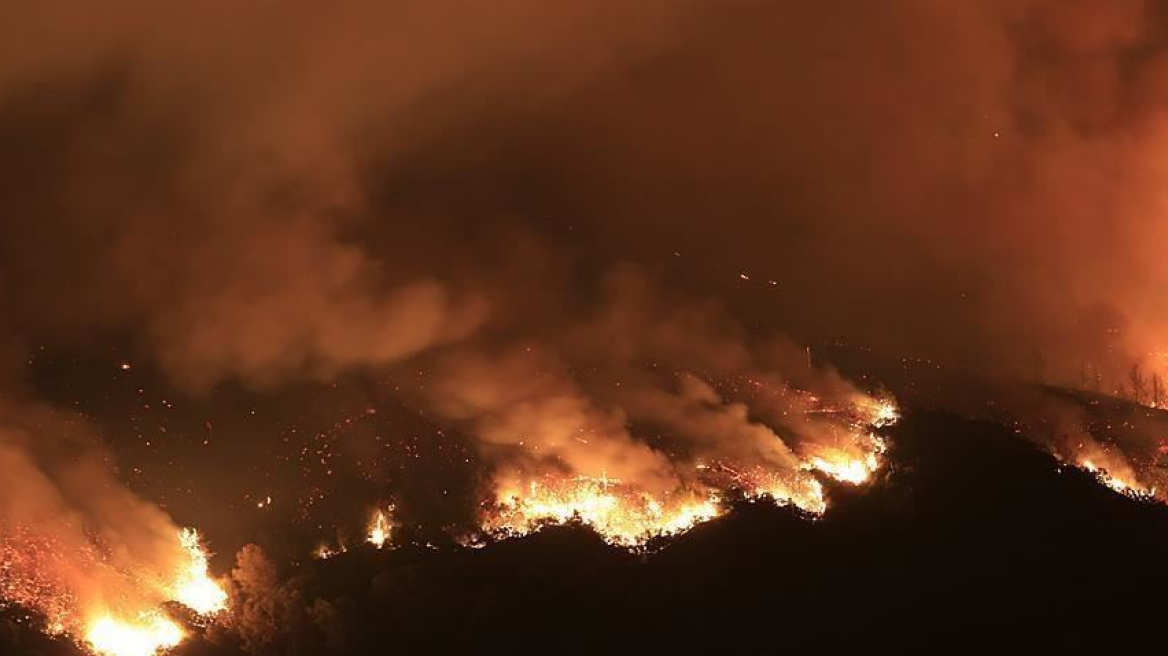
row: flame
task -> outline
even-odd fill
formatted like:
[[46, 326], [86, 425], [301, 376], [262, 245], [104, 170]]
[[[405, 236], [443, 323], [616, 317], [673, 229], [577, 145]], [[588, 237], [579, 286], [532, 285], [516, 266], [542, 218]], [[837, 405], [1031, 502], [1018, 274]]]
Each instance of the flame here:
[[1114, 474], [1106, 468], [1100, 466], [1090, 459], [1085, 459], [1080, 462], [1081, 468], [1091, 473], [1102, 483], [1118, 493], [1134, 497], [1145, 497], [1154, 495], [1155, 490], [1147, 488], [1137, 482], [1133, 476], [1126, 476]]
[[152, 612], [132, 620], [119, 619], [107, 614], [101, 615], [90, 624], [85, 636], [86, 641], [94, 652], [102, 656], [151, 656], [176, 646], [185, 638], [185, 633], [180, 626], [160, 613]]
[[[393, 505], [388, 505], [385, 510], [379, 509], [375, 510], [367, 525], [365, 536], [365, 542], [380, 550], [386, 548], [390, 543], [394, 526], [393, 521], [393, 513], [395, 509]], [[322, 541], [312, 553], [313, 558], [320, 560], [326, 560], [348, 551], [348, 547], [342, 540], [335, 545]]]
[[868, 412], [867, 423], [874, 428], [881, 428], [893, 425], [899, 421], [900, 417], [900, 413], [899, 408], [894, 399], [890, 397], [880, 397], [872, 400], [866, 407]]
[[484, 532], [497, 537], [517, 537], [535, 532], [544, 526], [579, 522], [591, 528], [610, 544], [634, 550], [642, 549], [653, 540], [682, 534], [725, 513], [731, 489], [751, 500], [768, 500], [779, 505], [790, 505], [815, 515], [822, 514], [827, 508], [822, 484], [809, 475], [790, 476], [760, 468], [736, 470], [722, 463], [712, 467], [702, 467], [708, 477], [725, 481], [727, 490], [700, 485], [655, 495], [615, 479], [580, 476], [566, 478], [546, 476], [519, 486], [502, 489], [486, 514], [483, 525]]
[[887, 450], [886, 443], [874, 434], [868, 434], [865, 439], [857, 439], [850, 448], [828, 447], [810, 447], [814, 454], [809, 457], [806, 467], [824, 474], [840, 482], [856, 485], [867, 483], [882, 465], [880, 456]]
[[583, 476], [559, 478], [549, 476], [523, 485], [499, 491], [493, 510], [484, 521], [484, 528], [488, 533], [501, 536], [515, 536], [529, 534], [548, 524], [561, 524], [578, 521], [592, 528], [608, 543], [629, 548], [636, 548], [655, 538], [678, 534], [723, 513], [717, 498], [688, 492], [656, 496], [633, 488], [617, 480]]
[[172, 599], [201, 615], [212, 615], [227, 608], [227, 593], [208, 575], [208, 565], [207, 554], [201, 545], [198, 533], [193, 529], [183, 529], [180, 533], [180, 543], [188, 556], [189, 562], [185, 564], [179, 573], [174, 588]]
[[177, 560], [168, 571], [156, 571], [151, 567], [133, 568], [115, 567], [99, 544], [69, 549], [56, 540], [25, 528], [15, 528], [0, 537], [0, 598], [36, 611], [45, 618], [45, 631], [51, 634], [71, 636], [94, 653], [104, 656], [152, 656], [178, 645], [187, 633], [163, 608], [168, 601], [178, 603], [203, 616], [210, 616], [227, 608], [227, 594], [209, 577], [207, 557], [196, 531], [188, 529], [175, 533]]
[[[98, 613], [86, 626], [85, 640], [92, 651], [103, 656], [151, 656], [177, 646], [186, 637], [183, 629], [158, 609], [141, 611], [135, 619], [126, 619], [107, 612]], [[202, 545], [197, 530], [183, 528], [178, 535], [179, 543], [187, 560], [178, 566], [173, 578], [173, 582], [164, 592], [166, 600], [176, 602], [203, 616], [211, 616], [227, 608], [227, 594], [209, 575], [208, 556]]]
[[382, 549], [388, 543], [392, 529], [392, 525], [385, 512], [378, 510], [375, 513], [371, 521], [367, 538], [367, 542], [373, 545], [378, 549]]
[[737, 469], [723, 463], [704, 468], [709, 472], [707, 476], [721, 490], [720, 495], [727, 496], [727, 491], [736, 491], [747, 499], [756, 501], [767, 500], [779, 506], [792, 506], [813, 515], [821, 515], [827, 510], [827, 502], [822, 484], [812, 476], [799, 472], [794, 473], [777, 471], [761, 466]]
[[873, 473], [878, 467], [878, 462], [872, 454], [863, 459], [851, 459], [847, 458], [836, 460], [830, 460], [817, 456], [812, 458], [810, 462], [811, 467], [841, 482], [859, 485], [867, 482]]
[[320, 560], [326, 560], [345, 552], [348, 550], [343, 546], [333, 547], [327, 544], [321, 544], [317, 549], [313, 551], [313, 557]]
[[839, 481], [856, 485], [867, 483], [881, 466], [881, 457], [888, 445], [871, 430], [897, 422], [900, 415], [894, 400], [864, 396], [854, 403], [833, 409], [812, 397], [816, 413], [840, 418], [844, 425], [837, 446], [808, 445], [802, 463], [794, 471], [761, 464], [714, 463], [696, 465], [693, 471], [682, 475], [683, 480], [697, 480], [669, 493], [650, 493], [633, 483], [602, 477], [548, 475], [499, 485], [493, 502], [485, 505], [481, 529], [489, 536], [506, 538], [530, 534], [546, 525], [579, 522], [595, 530], [607, 543], [635, 550], [643, 549], [651, 540], [681, 534], [724, 513], [731, 497], [764, 500], [783, 506], [791, 506], [816, 516], [826, 513], [827, 501], [823, 486], [810, 471], [817, 471]]

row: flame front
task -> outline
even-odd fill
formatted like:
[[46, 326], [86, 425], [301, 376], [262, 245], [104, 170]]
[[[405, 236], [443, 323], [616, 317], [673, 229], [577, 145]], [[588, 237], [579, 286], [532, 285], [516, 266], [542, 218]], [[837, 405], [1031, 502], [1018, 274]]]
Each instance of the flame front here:
[[1079, 467], [1093, 474], [1102, 483], [1118, 493], [1134, 497], [1148, 497], [1154, 495], [1156, 489], [1149, 489], [1140, 484], [1135, 478], [1133, 474], [1128, 476], [1113, 473], [1107, 468], [1097, 465], [1093, 460], [1088, 458], [1081, 461]]
[[[183, 629], [158, 608], [140, 611], [131, 619], [104, 611], [88, 622], [84, 637], [91, 650], [103, 656], [152, 656], [176, 646], [186, 637]], [[203, 616], [211, 616], [227, 608], [227, 594], [209, 575], [207, 554], [202, 546], [198, 533], [193, 529], [182, 529], [177, 536], [186, 560], [178, 565], [170, 583], [164, 591], [165, 600], [176, 602]]]
[[212, 615], [227, 608], [227, 593], [209, 576], [207, 555], [201, 545], [198, 533], [192, 529], [183, 529], [180, 533], [180, 542], [190, 561], [181, 568], [175, 584], [172, 599], [201, 615]]
[[392, 529], [392, 524], [384, 511], [378, 510], [371, 521], [367, 538], [367, 542], [371, 544], [378, 549], [382, 549], [388, 543]]
[[499, 491], [493, 513], [485, 521], [484, 528], [488, 533], [504, 536], [513, 536], [531, 533], [546, 524], [564, 524], [576, 520], [590, 527], [611, 544], [628, 547], [639, 546], [654, 538], [678, 534], [721, 514], [722, 510], [716, 498], [690, 492], [656, 496], [635, 489], [616, 480], [579, 476], [572, 478], [546, 477], [539, 481], [531, 481], [525, 486]]
[[886, 444], [879, 437], [869, 434], [865, 440], [856, 440], [851, 448], [819, 447], [808, 459], [807, 468], [820, 472], [840, 482], [856, 485], [866, 484], [882, 465], [880, 457], [886, 450]]
[[152, 656], [160, 652], [178, 646], [186, 635], [180, 626], [160, 613], [153, 612], [132, 620], [118, 619], [108, 614], [100, 616], [90, 624], [85, 636], [87, 643], [94, 652], [102, 656]]
[[156, 570], [157, 565], [126, 569], [113, 566], [98, 544], [79, 552], [64, 549], [59, 543], [25, 530], [14, 531], [0, 540], [0, 597], [38, 612], [45, 618], [48, 633], [70, 635], [89, 650], [102, 656], [152, 656], [176, 646], [185, 638], [186, 631], [162, 609], [165, 602], [176, 602], [203, 616], [213, 615], [227, 608], [227, 593], [209, 576], [207, 557], [194, 530], [187, 529], [176, 533], [175, 561], [170, 572]]
[[651, 492], [638, 486], [636, 482], [584, 475], [545, 475], [498, 484], [494, 501], [486, 504], [481, 527], [487, 535], [504, 538], [529, 534], [544, 526], [579, 522], [595, 530], [607, 543], [635, 550], [658, 538], [677, 535], [723, 514], [733, 497], [768, 501], [783, 506], [792, 506], [812, 515], [821, 515], [828, 509], [824, 486], [813, 473], [817, 472], [841, 482], [856, 485], [868, 482], [879, 468], [887, 444], [871, 431], [895, 422], [900, 416], [892, 399], [865, 398], [841, 409], [825, 408], [814, 398], [815, 414], [833, 418], [835, 445], [810, 444], [804, 447], [805, 454], [794, 467], [764, 462], [743, 465], [726, 461], [695, 465], [681, 474], [686, 483], [669, 492]]

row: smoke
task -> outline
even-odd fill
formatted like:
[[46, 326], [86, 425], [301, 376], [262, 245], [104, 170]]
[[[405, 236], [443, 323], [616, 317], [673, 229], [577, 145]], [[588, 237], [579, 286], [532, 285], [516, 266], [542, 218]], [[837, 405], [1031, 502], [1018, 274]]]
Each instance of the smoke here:
[[801, 463], [770, 427], [750, 421], [748, 407], [741, 403], [725, 403], [714, 388], [699, 378], [686, 374], [679, 377], [677, 393], [651, 387], [641, 387], [630, 390], [623, 396], [633, 415], [642, 420], [665, 426], [684, 439], [692, 441], [693, 455], [700, 457], [719, 456], [738, 462], [763, 463], [773, 468], [792, 470], [798, 469]]
[[[1072, 380], [1084, 360], [1114, 379], [1136, 360], [1156, 368], [1166, 313], [1158, 299], [1165, 281], [1155, 216], [1163, 210], [1163, 13], [1155, 2], [1092, 0], [938, 4], [903, 0], [878, 8], [854, 0], [826, 8], [795, 3], [600, 3], [574, 9], [516, 0], [501, 4], [443, 2], [425, 8], [357, 3], [341, 13], [283, 4], [278, 11], [211, 5], [163, 17], [144, 3], [120, 2], [91, 17], [88, 9], [12, 8], [7, 13], [9, 53], [0, 69], [6, 214], [26, 219], [5, 222], [4, 297], [16, 316], [13, 331], [78, 341], [88, 327], [133, 331], [177, 379], [197, 389], [236, 376], [267, 387], [290, 375], [330, 376], [349, 368], [388, 363], [467, 336], [520, 283], [480, 265], [503, 266], [493, 228], [504, 221], [547, 239], [554, 253], [591, 271], [629, 259], [670, 269], [670, 285], [724, 293], [740, 270], [775, 283], [765, 294], [736, 288], [735, 311], [810, 339], [830, 334], [991, 372]], [[1037, 347], [1049, 363], [1037, 371], [1029, 354]], [[189, 35], [221, 34], [212, 48]], [[544, 286], [538, 298], [555, 298], [561, 291]]]
[[[196, 389], [235, 376], [268, 387], [293, 374], [327, 377], [347, 368], [385, 364], [464, 337], [482, 323], [489, 305], [506, 305], [515, 280], [470, 266], [492, 261], [480, 225], [506, 216], [524, 232], [551, 233], [554, 253], [584, 253], [588, 269], [631, 258], [658, 266], [678, 252], [685, 270], [668, 284], [716, 288], [741, 269], [777, 282], [766, 303], [734, 308], [753, 321], [779, 323], [805, 336], [842, 335], [981, 368], [1033, 375], [1029, 354], [1038, 344], [1051, 363], [1044, 376], [1069, 378], [1084, 358], [1111, 372], [1156, 350], [1164, 313], [1156, 301], [1163, 279], [1153, 217], [1160, 207], [1161, 11], [1147, 1], [999, 2], [949, 5], [903, 0], [878, 9], [859, 1], [826, 8], [790, 3], [606, 3], [571, 9], [518, 0], [490, 7], [452, 1], [427, 8], [355, 4], [348, 13], [285, 5], [276, 13], [217, 4], [163, 17], [143, 3], [120, 2], [91, 17], [88, 9], [12, 8], [5, 22], [11, 47], [2, 69], [5, 210], [4, 241], [4, 295], [16, 333], [85, 342], [92, 329], [133, 330], [175, 378]], [[195, 33], [222, 34], [216, 48], [190, 40]], [[495, 319], [521, 325], [539, 317]]]
[[473, 434], [483, 440], [488, 453], [508, 461], [508, 467], [517, 467], [520, 471], [503, 473], [504, 479], [521, 480], [523, 469], [538, 469], [538, 460], [553, 468], [565, 467], [568, 473], [597, 477], [610, 476], [635, 480], [649, 489], [667, 488], [677, 484], [666, 457], [631, 438], [626, 428], [627, 419], [619, 409], [600, 408], [565, 376], [564, 365], [539, 352], [538, 347], [525, 347], [491, 357], [470, 352], [448, 355], [437, 371], [432, 400], [437, 410], [449, 419], [468, 422]]
[[[983, 2], [595, 2], [575, 7], [531, 0], [355, 3], [327, 10], [307, 3], [206, 4], [178, 9], [122, 0], [92, 7], [14, 5], [0, 9], [0, 238], [1, 380], [19, 379], [23, 352], [45, 345], [83, 352], [112, 342], [156, 365], [183, 391], [194, 396], [231, 381], [262, 390], [356, 372], [392, 376], [421, 372], [417, 403], [475, 437], [500, 477], [519, 479], [545, 471], [632, 479], [653, 490], [687, 484], [707, 459], [757, 462], [795, 475], [808, 456], [857, 448], [842, 409], [872, 400], [797, 345], [838, 338], [901, 356], [925, 356], [978, 372], [1063, 384], [1089, 368], [1114, 392], [1133, 362], [1159, 371], [1166, 334], [1163, 151], [1168, 144], [1165, 10], [1152, 0], [995, 0]], [[154, 562], [170, 523], [124, 491], [96, 456], [84, 465], [15, 429], [2, 442], [16, 481], [51, 509], [93, 526], [118, 557]], [[16, 520], [38, 517], [23, 500], [4, 510]], [[84, 547], [88, 538], [70, 530], [59, 539]]]
[[170, 598], [166, 594], [174, 573], [188, 558], [179, 543], [179, 529], [163, 511], [127, 490], [110, 469], [105, 451], [85, 437], [85, 424], [50, 410], [4, 400], [0, 405], [0, 466], [6, 474], [0, 484], [0, 559], [5, 564], [0, 576], [7, 600], [41, 611], [56, 630], [78, 631], [102, 614], [134, 613], [144, 608], [153, 608]]
[[808, 458], [829, 453], [834, 459], [863, 460], [874, 448], [865, 431], [859, 430], [876, 401], [832, 371], [809, 362], [808, 353], [784, 338], [751, 338], [716, 301], [673, 293], [649, 275], [632, 267], [620, 267], [604, 278], [586, 308], [579, 309], [567, 323], [555, 322], [545, 331], [528, 327], [529, 338], [515, 340], [512, 332], [487, 331], [454, 348], [410, 364], [427, 372], [417, 403], [479, 440], [482, 455], [495, 470], [492, 483], [500, 491], [514, 491], [547, 474], [619, 482], [653, 494], [703, 487], [702, 473], [714, 466], [732, 471], [762, 471], [779, 480], [809, 482]]

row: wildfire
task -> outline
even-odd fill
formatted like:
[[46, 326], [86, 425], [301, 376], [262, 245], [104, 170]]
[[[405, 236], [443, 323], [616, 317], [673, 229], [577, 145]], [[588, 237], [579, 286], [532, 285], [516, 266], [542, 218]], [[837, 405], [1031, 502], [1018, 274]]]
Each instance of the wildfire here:
[[727, 496], [727, 491], [736, 491], [746, 498], [752, 500], [767, 500], [779, 506], [792, 506], [813, 515], [821, 515], [827, 510], [827, 502], [822, 484], [812, 476], [802, 472], [784, 473], [759, 466], [737, 469], [723, 463], [705, 468], [707, 476], [720, 492], [719, 496]]
[[207, 554], [201, 545], [198, 533], [193, 529], [183, 529], [180, 533], [180, 543], [188, 555], [189, 561], [179, 573], [174, 587], [173, 600], [187, 607], [201, 615], [212, 615], [227, 608], [227, 596], [225, 591], [209, 576]]
[[624, 547], [636, 548], [655, 538], [678, 534], [723, 513], [717, 497], [688, 492], [657, 496], [635, 489], [616, 480], [579, 476], [562, 479], [547, 477], [520, 487], [503, 490], [498, 494], [494, 510], [487, 518], [483, 528], [489, 533], [501, 536], [524, 535], [535, 531], [547, 524], [561, 524], [578, 521], [592, 528], [608, 543]]
[[632, 482], [578, 475], [567, 477], [549, 475], [499, 486], [494, 503], [486, 505], [482, 528], [488, 536], [511, 537], [529, 534], [544, 526], [577, 522], [591, 527], [609, 544], [637, 550], [654, 539], [682, 534], [698, 524], [722, 515], [733, 497], [769, 501], [782, 506], [791, 506], [816, 516], [826, 512], [827, 501], [823, 485], [811, 472], [816, 471], [844, 483], [859, 485], [869, 481], [881, 465], [881, 456], [888, 447], [872, 430], [894, 423], [900, 416], [893, 400], [865, 397], [858, 402], [832, 409], [813, 399], [814, 412], [829, 417], [839, 429], [834, 445], [811, 444], [803, 448], [803, 461], [797, 468], [776, 468], [770, 465], [717, 462], [695, 466], [695, 470], [681, 475], [687, 486], [667, 493], [649, 493]]
[[370, 524], [367, 538], [367, 542], [373, 545], [378, 549], [382, 549], [389, 541], [392, 529], [392, 524], [385, 512], [379, 510], [375, 512]]
[[157, 612], [151, 612], [133, 620], [116, 619], [109, 615], [104, 615], [92, 622], [85, 636], [87, 643], [94, 652], [103, 656], [152, 656], [160, 652], [177, 646], [186, 636], [181, 627], [172, 620]]
[[900, 413], [899, 408], [895, 401], [889, 397], [881, 397], [873, 400], [867, 407], [868, 412], [867, 423], [875, 428], [881, 428], [895, 424], [900, 418]]
[[1091, 473], [1102, 483], [1116, 492], [1133, 497], [1145, 497], [1154, 495], [1155, 489], [1148, 489], [1136, 482], [1134, 476], [1127, 477], [1111, 473], [1108, 469], [1098, 466], [1092, 459], [1084, 459], [1080, 464], [1081, 468]]
[[58, 541], [38, 536], [27, 530], [17, 529], [0, 539], [0, 597], [39, 612], [46, 620], [45, 630], [50, 633], [71, 635], [92, 652], [104, 656], [152, 656], [176, 646], [185, 638], [186, 631], [162, 609], [165, 602], [175, 602], [202, 616], [211, 616], [227, 608], [227, 594], [210, 578], [206, 554], [195, 531], [188, 529], [176, 534], [179, 558], [170, 572], [126, 570], [112, 565], [103, 550], [97, 545], [79, 550], [67, 550]]
[[879, 466], [874, 454], [870, 454], [862, 459], [850, 459], [830, 460], [817, 456], [812, 458], [810, 462], [811, 467], [839, 481], [857, 485], [865, 483]]
[[321, 544], [317, 549], [313, 551], [313, 557], [320, 560], [327, 560], [347, 551], [347, 549], [343, 546], [333, 547], [327, 544]]
[[[104, 611], [88, 622], [84, 634], [85, 640], [92, 651], [103, 656], [152, 656], [176, 646], [185, 638], [184, 630], [160, 610], [156, 608], [142, 611], [129, 619]], [[203, 616], [211, 616], [227, 608], [227, 593], [209, 576], [208, 559], [197, 532], [193, 529], [182, 529], [177, 536], [187, 561], [178, 566], [172, 582], [163, 593], [167, 601], [176, 602]]]
[[855, 438], [849, 448], [833, 447], [818, 447], [811, 449], [815, 452], [809, 457], [806, 467], [824, 474], [840, 482], [858, 485], [868, 482], [881, 466], [880, 456], [888, 449], [886, 443], [874, 434], [869, 434], [863, 438]]

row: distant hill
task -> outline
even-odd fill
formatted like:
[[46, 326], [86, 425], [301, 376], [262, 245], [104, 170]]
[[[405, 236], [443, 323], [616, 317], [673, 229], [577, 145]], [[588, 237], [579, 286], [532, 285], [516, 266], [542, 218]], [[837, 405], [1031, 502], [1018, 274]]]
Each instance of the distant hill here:
[[[996, 653], [1031, 647], [1047, 652], [1115, 653], [1157, 632], [1168, 578], [1161, 555], [1168, 542], [1168, 507], [1115, 494], [1081, 470], [1065, 467], [1005, 427], [944, 412], [908, 408], [891, 435], [889, 466], [865, 489], [831, 486], [829, 513], [818, 521], [763, 504], [748, 504], [675, 540], [656, 553], [642, 557], [608, 547], [585, 528], [557, 528], [480, 549], [406, 547], [386, 552], [356, 549], [328, 561], [303, 563], [294, 577], [304, 597], [326, 599], [337, 614], [331, 649], [342, 654], [645, 654], [678, 653], [773, 654], [851, 652], [943, 653], [973, 648]], [[12, 613], [0, 622], [0, 655], [26, 656], [68, 653], [68, 648], [14, 623]], [[303, 626], [284, 626], [284, 636], [272, 653], [323, 654], [320, 640], [300, 635]], [[181, 653], [219, 656], [238, 652], [202, 638], [184, 647]]]

